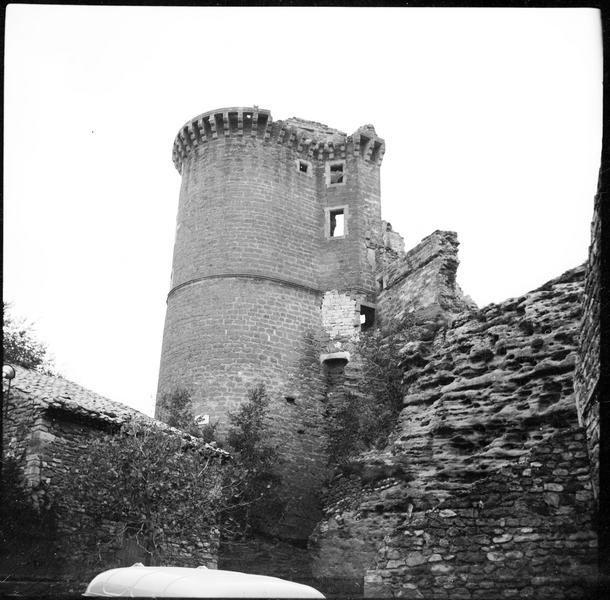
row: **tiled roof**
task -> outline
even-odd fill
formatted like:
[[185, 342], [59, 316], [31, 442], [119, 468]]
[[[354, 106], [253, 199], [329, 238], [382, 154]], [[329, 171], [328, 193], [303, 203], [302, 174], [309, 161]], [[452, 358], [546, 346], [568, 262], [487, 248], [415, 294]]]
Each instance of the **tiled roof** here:
[[142, 413], [121, 403], [113, 401], [83, 387], [60, 376], [45, 375], [36, 371], [15, 366], [16, 376], [11, 383], [11, 389], [25, 393], [43, 408], [56, 408], [100, 419], [107, 422], [121, 423], [131, 418], [147, 420], [155, 420]]
[[[109, 399], [85, 388], [60, 376], [47, 375], [15, 365], [16, 376], [11, 383], [11, 393], [20, 392], [26, 395], [40, 406], [41, 410], [56, 409], [85, 417], [119, 425], [125, 422], [131, 418], [155, 424], [164, 429], [171, 429], [185, 438], [194, 439], [189, 434], [173, 428], [126, 405]], [[205, 444], [207, 449], [218, 455], [228, 456], [229, 453], [213, 445]], [[7, 386], [7, 381], [3, 380], [3, 393]]]

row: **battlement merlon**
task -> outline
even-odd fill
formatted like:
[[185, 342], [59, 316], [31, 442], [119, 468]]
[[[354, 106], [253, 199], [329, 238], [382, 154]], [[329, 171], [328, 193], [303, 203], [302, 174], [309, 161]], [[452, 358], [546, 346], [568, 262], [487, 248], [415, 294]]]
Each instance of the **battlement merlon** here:
[[242, 137], [247, 136], [270, 142], [291, 146], [295, 151], [310, 160], [323, 160], [344, 159], [350, 153], [380, 167], [385, 149], [385, 141], [378, 137], [372, 124], [361, 126], [351, 136], [322, 124], [293, 117], [283, 121], [274, 122], [269, 110], [256, 107], [234, 107], [218, 109], [206, 112], [192, 119], [181, 128], [174, 141], [172, 159], [178, 171], [182, 173], [182, 165], [192, 148], [226, 137]]

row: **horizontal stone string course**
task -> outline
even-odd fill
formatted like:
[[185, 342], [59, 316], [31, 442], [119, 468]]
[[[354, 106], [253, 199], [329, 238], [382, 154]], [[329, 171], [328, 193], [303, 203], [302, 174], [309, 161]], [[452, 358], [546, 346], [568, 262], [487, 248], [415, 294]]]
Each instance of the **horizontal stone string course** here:
[[237, 278], [242, 278], [258, 280], [265, 280], [301, 289], [316, 294], [321, 294], [324, 292], [320, 289], [304, 285], [298, 282], [262, 274], [252, 273], [221, 273], [217, 274], [211, 274], [187, 281], [171, 289], [168, 295], [168, 299], [179, 290], [185, 287], [210, 279]]
[[[361, 328], [362, 301], [372, 310], [375, 302], [374, 261], [370, 260], [368, 244], [383, 246], [379, 188], [379, 162], [351, 150], [352, 138], [328, 125], [293, 117], [275, 123], [265, 109], [237, 107], [214, 110], [197, 116], [182, 127], [174, 145], [174, 159], [182, 175], [174, 253], [159, 380], [158, 396], [179, 386], [190, 388], [197, 414], [207, 414], [221, 436], [227, 432], [228, 418], [247, 398], [248, 390], [264, 382], [271, 399], [272, 437], [281, 444], [285, 490], [288, 501], [285, 518], [280, 521], [281, 536], [304, 543], [318, 517], [318, 490], [322, 484], [325, 462], [324, 419], [327, 367], [319, 357], [341, 351], [353, 357], [350, 347]], [[344, 306], [327, 309], [322, 302], [325, 293], [335, 290], [347, 299]], [[369, 124], [356, 130], [379, 149], [383, 143]], [[344, 218], [344, 234], [335, 234], [332, 207]]]

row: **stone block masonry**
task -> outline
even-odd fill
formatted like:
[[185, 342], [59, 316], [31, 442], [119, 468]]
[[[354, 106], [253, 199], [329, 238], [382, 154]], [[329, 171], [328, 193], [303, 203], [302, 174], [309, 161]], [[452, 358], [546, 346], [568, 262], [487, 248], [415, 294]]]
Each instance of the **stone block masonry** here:
[[[436, 316], [442, 315], [441, 319], [446, 320], [450, 314], [456, 314], [471, 309], [477, 309], [473, 301], [463, 295], [456, 281], [456, 274], [459, 263], [457, 253], [459, 243], [455, 232], [445, 231], [435, 231], [404, 255], [388, 263], [377, 273], [377, 280], [381, 289], [378, 296], [379, 325], [386, 331], [408, 328], [430, 320], [434, 321]], [[382, 258], [379, 261], [382, 266], [385, 262]], [[385, 246], [381, 252], [386, 253]]]
[[[587, 440], [596, 482], [596, 388], [599, 333], [596, 327], [600, 230], [594, 221], [582, 325], [584, 267], [573, 269], [528, 294], [480, 309], [462, 293], [456, 281], [458, 240], [455, 232], [435, 231], [405, 254], [402, 237], [380, 218], [379, 170], [385, 147], [371, 125], [360, 126], [351, 136], [318, 123], [295, 118], [274, 122], [269, 112], [255, 107], [221, 109], [198, 116], [179, 130], [172, 157], [182, 176], [171, 287], [169, 293], [159, 381], [159, 395], [176, 387], [190, 387], [198, 409], [226, 429], [228, 414], [245, 400], [249, 388], [264, 382], [271, 395], [270, 426], [284, 456], [285, 495], [292, 503], [277, 532], [294, 550], [264, 536], [222, 550], [224, 564], [235, 565], [241, 552], [254, 568], [260, 553], [296, 578], [324, 581], [326, 591], [421, 598], [572, 597], [587, 595], [597, 556], [592, 519], [593, 494], [586, 450]], [[364, 452], [328, 483], [325, 507], [317, 505], [328, 469], [323, 426], [324, 407], [349, 391], [370, 387], [358, 348], [360, 330], [379, 326], [384, 345], [398, 347], [405, 404], [386, 446]], [[310, 564], [302, 552], [308, 536]]]
[[[82, 590], [93, 576], [104, 569], [146, 561], [147, 557], [134, 539], [122, 533], [125, 524], [108, 520], [97, 522], [81, 506], [57, 494], [63, 482], [69, 484], [78, 458], [86, 453], [92, 441], [115, 430], [129, 419], [141, 420], [164, 428], [168, 427], [135, 410], [107, 399], [65, 379], [17, 367], [9, 399], [4, 388], [5, 416], [3, 443], [4, 458], [12, 457], [23, 470], [33, 503], [39, 506], [50, 502], [57, 508], [56, 539], [47, 541], [42, 561], [37, 546], [18, 556], [3, 556], [0, 567], [1, 593], [20, 593], [46, 595], [52, 589], [62, 592]], [[211, 530], [209, 536], [193, 547], [170, 531], [165, 532], [167, 542], [163, 550], [170, 552], [183, 566], [217, 566], [219, 543], [217, 533]], [[111, 537], [114, 541], [101, 556], [98, 542], [103, 537]], [[210, 448], [211, 456], [217, 456], [218, 450]], [[20, 586], [15, 583], [17, 579], [23, 582]], [[33, 560], [28, 554], [39, 557]]]
[[[402, 342], [401, 354], [405, 390], [404, 407], [387, 447], [358, 457], [364, 471], [383, 465], [388, 476], [372, 484], [356, 474], [335, 480], [329, 497], [335, 499], [324, 508], [326, 518], [311, 536], [314, 576], [358, 579], [354, 564], [363, 569], [365, 595], [416, 598], [587, 597], [593, 586], [597, 553], [593, 516], [593, 497], [584, 431], [578, 424], [573, 384], [585, 268], [579, 266], [522, 297], [453, 315], [438, 329], [416, 326], [409, 320], [393, 334]], [[392, 474], [393, 466], [408, 471], [400, 478]]]
[[367, 240], [383, 244], [379, 192], [379, 171], [385, 143], [368, 124], [350, 136], [318, 123], [295, 118], [274, 122], [269, 111], [256, 108], [229, 108], [208, 112], [191, 120], [180, 131], [174, 143], [173, 160], [182, 177], [170, 289], [168, 299], [157, 397], [178, 387], [190, 389], [197, 414], [208, 414], [222, 436], [227, 430], [228, 416], [246, 400], [249, 389], [262, 382], [270, 395], [270, 429], [282, 452], [285, 495], [290, 501], [285, 519], [278, 524], [283, 538], [305, 540], [319, 517], [317, 497], [327, 459], [322, 431], [326, 372], [320, 361], [331, 340], [350, 340], [360, 329], [358, 314], [361, 302], [375, 303], [374, 263], [370, 261]]
[[591, 238], [583, 298], [583, 314], [580, 331], [579, 348], [575, 380], [575, 390], [579, 421], [586, 431], [589, 456], [591, 461], [591, 469], [593, 488], [596, 497], [598, 496], [599, 482], [600, 391], [599, 387], [600, 377], [600, 326], [601, 270], [601, 193], [595, 197], [593, 220], [591, 226]]
[[428, 510], [415, 509], [384, 541], [379, 550], [375, 567], [366, 571], [364, 588], [364, 596], [435, 599], [440, 598], [587, 598], [595, 591], [597, 538], [591, 523], [592, 496], [584, 435], [578, 427], [557, 434], [532, 450], [529, 455]]

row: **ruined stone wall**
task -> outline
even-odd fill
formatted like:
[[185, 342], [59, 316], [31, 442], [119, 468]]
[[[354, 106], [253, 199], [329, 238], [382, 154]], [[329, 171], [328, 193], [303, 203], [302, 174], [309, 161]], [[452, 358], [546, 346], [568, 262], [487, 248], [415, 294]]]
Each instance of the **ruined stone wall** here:
[[[522, 594], [538, 597], [556, 593], [557, 578], [564, 577], [559, 598], [582, 592], [588, 582], [576, 582], [574, 577], [591, 575], [596, 558], [591, 508], [592, 496], [582, 430], [578, 426], [573, 387], [573, 380], [581, 306], [584, 270], [581, 266], [521, 297], [457, 316], [426, 339], [416, 339], [417, 328], [408, 329], [401, 352], [406, 392], [399, 423], [384, 451], [371, 451], [359, 457], [360, 471], [337, 478], [332, 486], [345, 489], [340, 499], [325, 506], [326, 518], [311, 536], [314, 575], [342, 578], [352, 571], [343, 564], [367, 565], [369, 570], [364, 591], [376, 596], [401, 594], [407, 597], [499, 597]], [[386, 541], [371, 543], [372, 537], [381, 534]], [[481, 506], [486, 512], [473, 516], [472, 510]], [[337, 547], [346, 548], [344, 556], [334, 551]], [[446, 508], [460, 516], [440, 512]]]
[[[444, 315], [443, 320], [447, 320], [449, 313], [457, 313], [476, 307], [472, 301], [464, 298], [456, 281], [458, 262], [457, 252], [459, 244], [455, 232], [443, 231], [436, 231], [424, 239], [416, 246], [388, 264], [378, 273], [377, 278], [383, 281], [383, 290], [378, 293], [377, 305], [378, 321], [384, 331], [394, 331], [413, 327], [417, 322], [434, 321], [438, 315]], [[412, 334], [418, 338], [422, 337], [421, 332]]]
[[353, 294], [345, 293], [341, 293], [336, 290], [332, 290], [324, 294], [321, 307], [322, 311], [322, 327], [331, 341], [337, 340], [342, 341], [346, 341], [354, 339], [358, 334], [360, 327], [360, 321], [357, 317], [357, 299]]
[[597, 537], [592, 525], [592, 499], [584, 434], [577, 426], [557, 433], [505, 468], [474, 484], [471, 489], [453, 494], [433, 508], [425, 510], [414, 500], [413, 511], [384, 540], [379, 549], [375, 567], [366, 572], [364, 587], [364, 596], [401, 596], [407, 598], [583, 598], [595, 591]]
[[591, 463], [591, 472], [594, 492], [597, 498], [599, 485], [599, 408], [600, 394], [599, 390], [600, 370], [600, 326], [601, 268], [601, 193], [595, 199], [593, 220], [591, 226], [591, 238], [583, 298], [583, 314], [580, 332], [578, 357], [575, 381], [576, 399], [580, 424], [586, 429], [588, 450]]

